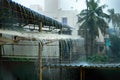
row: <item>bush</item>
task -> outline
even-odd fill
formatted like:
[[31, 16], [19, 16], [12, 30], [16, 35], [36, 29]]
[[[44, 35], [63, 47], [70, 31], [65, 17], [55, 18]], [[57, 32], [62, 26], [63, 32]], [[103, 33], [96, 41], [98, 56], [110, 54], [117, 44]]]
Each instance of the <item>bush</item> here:
[[111, 53], [114, 61], [118, 61], [119, 63], [120, 59], [120, 38], [118, 36], [112, 35], [111, 37], [110, 35], [111, 44], [110, 48], [112, 53]]
[[97, 63], [106, 63], [108, 60], [108, 56], [104, 54], [105, 55], [101, 54], [103, 55], [99, 54], [97, 54], [95, 55], [89, 56], [87, 59], [88, 62]]

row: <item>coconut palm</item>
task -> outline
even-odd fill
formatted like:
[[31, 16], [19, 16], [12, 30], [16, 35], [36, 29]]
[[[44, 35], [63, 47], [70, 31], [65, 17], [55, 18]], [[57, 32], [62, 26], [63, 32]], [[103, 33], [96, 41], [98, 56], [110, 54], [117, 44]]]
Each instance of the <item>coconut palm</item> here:
[[105, 19], [110, 18], [108, 17], [110, 16], [103, 12], [103, 10], [104, 8], [108, 6], [104, 5], [99, 6], [99, 0], [95, 1], [96, 0], [89, 0], [85, 3], [87, 3], [87, 9], [82, 10], [80, 13], [79, 15], [78, 13], [78, 23], [80, 27], [79, 28], [79, 33], [82, 32], [83, 34], [82, 36], [87, 40], [89, 40], [89, 42], [88, 41], [85, 41], [89, 43], [87, 43], [85, 44], [89, 44], [85, 47], [89, 46], [90, 51], [86, 50], [89, 51], [85, 53], [91, 52], [89, 53], [93, 54], [93, 52], [95, 43], [95, 39], [97, 35], [98, 37], [98, 28], [100, 28], [103, 34], [104, 33], [106, 32], [106, 28], [108, 28], [108, 25]]
[[115, 32], [117, 27], [117, 29], [120, 28], [120, 13], [115, 13], [115, 10], [113, 9], [108, 9], [109, 14], [110, 18], [109, 17], [109, 22], [111, 22], [114, 28], [114, 30]]

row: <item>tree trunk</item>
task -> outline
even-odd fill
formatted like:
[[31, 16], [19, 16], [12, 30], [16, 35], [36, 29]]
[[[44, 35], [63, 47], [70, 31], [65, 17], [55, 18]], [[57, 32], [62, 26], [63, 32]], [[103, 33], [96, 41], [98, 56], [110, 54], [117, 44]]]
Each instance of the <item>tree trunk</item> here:
[[85, 39], [85, 49], [86, 57], [90, 56], [89, 55], [89, 51], [88, 48], [89, 50], [89, 46], [88, 42], [89, 44], [88, 40], [88, 36], [86, 32]]
[[91, 55], [94, 54], [93, 49], [93, 45], [94, 47], [93, 42], [93, 37], [91, 35], [91, 43], [90, 44], [91, 48], [90, 53]]
[[0, 47], [0, 60], [2, 56], [1, 44]]

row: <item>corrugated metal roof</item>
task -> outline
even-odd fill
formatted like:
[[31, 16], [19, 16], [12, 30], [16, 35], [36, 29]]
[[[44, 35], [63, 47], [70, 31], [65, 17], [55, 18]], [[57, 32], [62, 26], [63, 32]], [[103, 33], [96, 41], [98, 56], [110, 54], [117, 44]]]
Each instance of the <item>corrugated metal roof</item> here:
[[63, 23], [58, 22], [58, 21], [44, 15], [38, 13], [32, 10], [21, 5], [10, 0], [0, 0], [0, 11], [1, 9], [0, 14], [0, 18], [1, 24], [5, 23], [4, 26], [8, 24], [9, 23], [16, 23], [20, 22], [18, 23], [31, 24], [40, 24], [41, 21], [43, 25], [52, 26], [53, 26], [60, 29], [61, 28], [71, 28], [70, 26], [62, 24]]
[[[113, 68], [117, 69], [115, 68], [119, 69], [120, 67], [120, 63], [92, 63], [84, 62], [80, 62], [78, 63], [65, 63], [67, 64], [63, 63], [65, 64], [61, 63], [62, 64], [54, 63], [56, 64], [51, 63], [47, 64], [48, 63], [43, 63], [43, 69], [45, 67], [58, 68], [81, 68], [79, 67], [86, 68]], [[16, 57], [10, 56], [12, 57], [8, 56], [4, 56], [1, 58], [4, 58], [0, 61], [28, 61], [32, 62], [30, 61], [35, 62], [37, 59], [37, 57], [23, 57], [17, 56], [19, 57], [14, 56]]]
[[120, 68], [120, 63], [106, 63], [102, 64], [88, 63], [82, 63], [76, 64], [72, 63], [74, 64], [47, 64], [43, 66], [46, 67], [54, 67], [52, 68], [59, 67], [64, 67], [77, 68], [77, 67], [80, 68], [78, 67], [89, 68]]

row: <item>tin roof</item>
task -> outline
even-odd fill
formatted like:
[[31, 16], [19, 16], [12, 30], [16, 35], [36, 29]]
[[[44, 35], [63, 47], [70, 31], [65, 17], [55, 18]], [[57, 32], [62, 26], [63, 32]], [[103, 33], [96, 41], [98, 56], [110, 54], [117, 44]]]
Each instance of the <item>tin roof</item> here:
[[106, 63], [102, 64], [90, 63], [83, 63], [75, 64], [77, 63], [73, 64], [75, 63], [71, 64], [73, 63], [69, 64], [47, 64], [43, 66], [45, 67], [49, 67], [47, 66], [55, 68], [58, 67], [64, 67], [77, 68], [81, 67], [86, 68], [120, 68], [120, 63]]
[[[44, 67], [57, 68], [81, 68], [79, 67], [86, 68], [101, 68], [99, 69], [104, 68], [110, 68], [119, 69], [120, 67], [120, 63], [92, 63], [84, 62], [81, 62], [77, 63], [60, 63], [62, 64], [54, 63], [56, 64], [51, 63], [47, 64], [48, 63], [43, 63], [43, 69]], [[2, 58], [2, 61], [26, 61], [35, 62], [37, 59], [37, 57], [23, 57], [17, 56], [19, 57], [13, 56], [2, 56], [3, 60]]]
[[20, 27], [20, 25], [18, 25], [18, 23], [22, 24], [21, 26], [23, 26], [27, 24], [32, 24], [39, 25], [41, 21], [43, 25], [52, 26], [53, 26], [58, 29], [65, 28], [71, 28], [70, 26], [62, 24], [63, 23], [58, 22], [58, 21], [44, 15], [36, 12], [19, 4], [14, 2], [10, 0], [0, 0], [0, 11], [1, 9], [0, 14], [0, 21], [1, 21], [0, 23], [4, 25], [4, 27], [8, 26], [9, 27], [15, 26], [16, 27]]

